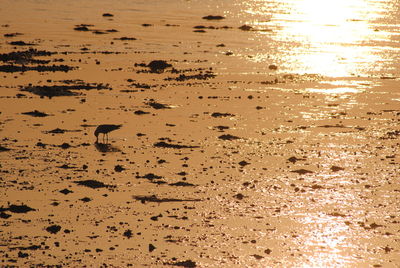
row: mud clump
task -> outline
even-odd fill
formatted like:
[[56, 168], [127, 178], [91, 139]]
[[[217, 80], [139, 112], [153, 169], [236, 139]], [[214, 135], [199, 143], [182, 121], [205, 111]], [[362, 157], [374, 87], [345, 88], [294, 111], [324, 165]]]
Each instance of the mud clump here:
[[245, 198], [245, 196], [243, 194], [239, 193], [233, 196], [233, 197], [239, 200], [241, 200]]
[[114, 168], [114, 171], [119, 172], [121, 172], [125, 170], [125, 168], [124, 167], [120, 165], [116, 165]]
[[194, 79], [197, 80], [205, 80], [213, 78], [217, 77], [216, 76], [215, 74], [209, 71], [208, 72], [191, 75], [180, 74], [178, 77], [169, 77], [164, 79], [164, 80], [169, 81], [177, 81], [181, 82]]
[[195, 262], [191, 260], [187, 260], [185, 261], [181, 261], [177, 262], [169, 263], [169, 265], [182, 267], [189, 268], [193, 268], [197, 267], [196, 262]]
[[11, 149], [1, 146], [0, 147], [0, 152], [10, 151]]
[[196, 201], [194, 202], [203, 201], [200, 199], [185, 199], [167, 198], [159, 198], [155, 195], [150, 195], [152, 196], [133, 196], [134, 199], [143, 202], [141, 203], [152, 202], [158, 203], [171, 202], [183, 202]]
[[142, 110], [137, 110], [133, 113], [136, 115], [138, 115], [151, 114], [148, 112], [146, 112]]
[[56, 234], [57, 233], [61, 230], [61, 226], [57, 225], [52, 225], [48, 227], [47, 226], [46, 231], [52, 234]]
[[77, 31], [92, 31], [87, 27], [91, 27], [95, 25], [89, 24], [78, 24], [80, 25], [75, 25], [75, 26], [74, 30]]
[[127, 237], [129, 239], [133, 236], [133, 232], [129, 229], [127, 230], [123, 233], [123, 236]]
[[279, 68], [277, 67], [279, 66], [272, 64], [267, 67], [271, 70], [276, 70]]
[[143, 176], [136, 176], [136, 178], [142, 178], [150, 180], [158, 180], [164, 178], [161, 176], [159, 176], [152, 173], [149, 173]]
[[167, 105], [153, 101], [149, 101], [151, 102], [147, 102], [146, 104], [155, 109], [170, 109], [172, 108]]
[[155, 147], [164, 148], [180, 149], [195, 148], [199, 148], [199, 146], [194, 146], [186, 145], [174, 144], [168, 143], [161, 141], [163, 142], [158, 142], [154, 144]]
[[225, 17], [218, 15], [210, 15], [202, 17], [202, 19], [209, 20], [220, 20], [225, 19]]
[[1, 65], [0, 68], [0, 72], [5, 72], [9, 73], [16, 72], [25, 72], [29, 71], [46, 72], [67, 72], [72, 70], [76, 68], [70, 66], [64, 65], [55, 65], [49, 66], [43, 65], [33, 66], [29, 66], [21, 65], [23, 66], [13, 65]]
[[49, 131], [44, 132], [46, 133], [51, 134], [65, 134], [63, 133], [67, 132], [67, 130], [58, 128], [54, 129]]
[[329, 169], [331, 169], [331, 171], [336, 172], [346, 170], [344, 168], [337, 166], [333, 166]]
[[314, 173], [314, 172], [309, 170], [303, 169], [300, 169], [291, 171], [292, 173], [296, 173], [301, 175]]
[[52, 52], [51, 52], [43, 50], [29, 49], [30, 50], [23, 51], [19, 51], [7, 53], [0, 54], [0, 61], [5, 62], [19, 64], [45, 64], [49, 62], [51, 62], [47, 60], [38, 60], [33, 58], [38, 56], [42, 57], [47, 56], [50, 56], [56, 53]]
[[243, 25], [239, 27], [240, 30], [245, 31], [249, 31], [253, 30], [253, 27], [247, 25]]
[[243, 167], [249, 165], [250, 165], [250, 163], [244, 160], [242, 162], [241, 160], [238, 164]]
[[71, 90], [90, 90], [94, 89], [98, 90], [105, 89], [111, 89], [106, 85], [100, 84], [80, 83], [76, 83], [78, 84], [70, 85], [63, 85], [41, 86], [29, 86], [23, 87], [19, 90], [29, 92], [42, 97], [47, 97], [49, 98], [61, 96], [75, 96], [80, 94]]
[[31, 116], [36, 117], [45, 117], [50, 115], [43, 112], [37, 111], [39, 110], [33, 110], [35, 111], [27, 112], [22, 113], [22, 114]]
[[71, 147], [71, 145], [67, 143], [64, 143], [60, 145], [60, 148], [65, 149], [67, 149]]
[[17, 33], [8, 33], [3, 35], [4, 37], [9, 38], [19, 36], [24, 34], [20, 33], [16, 32]]
[[5, 219], [7, 219], [11, 217], [12, 215], [2, 212], [0, 214], [0, 218]]
[[32, 43], [27, 43], [23, 41], [13, 41], [8, 43], [11, 45], [20, 46], [32, 46], [37, 45]]
[[114, 40], [128, 41], [132, 41], [137, 40], [137, 38], [131, 37], [122, 37], [118, 38], [114, 38]]
[[148, 248], [149, 252], [153, 252], [156, 248], [153, 244], [149, 244]]
[[7, 208], [0, 208], [0, 212], [9, 211], [13, 213], [26, 213], [32, 211], [36, 211], [36, 209], [34, 209], [26, 205], [11, 205]]
[[73, 182], [81, 186], [85, 186], [94, 189], [103, 188], [107, 188], [112, 187], [112, 186], [104, 184], [105, 183], [95, 180], [85, 180], [81, 181], [75, 181]]
[[236, 115], [229, 113], [225, 113], [215, 112], [211, 114], [211, 116], [216, 118], [221, 117], [232, 117]]
[[182, 181], [179, 181], [179, 182], [167, 184], [171, 186], [187, 187], [192, 187], [197, 185], [194, 185], [194, 184]]
[[[0, 72], [8, 72], [6, 73], [21, 72], [33, 71], [42, 72], [67, 72], [76, 68], [70, 66], [64, 65], [47, 65], [51, 60], [36, 59], [34, 58], [39, 56], [41, 57], [50, 56], [57, 53], [43, 50], [30, 49], [25, 51], [19, 51], [7, 53], [0, 54], [0, 61], [7, 63], [6, 65], [0, 65]], [[38, 65], [31, 65], [36, 64]]]
[[222, 140], [226, 140], [229, 141], [241, 139], [240, 137], [229, 134], [223, 134], [225, 135], [220, 135], [218, 138]]
[[70, 190], [65, 188], [65, 189], [58, 191], [61, 193], [65, 195], [67, 195], [71, 193], [72, 193], [74, 192]]
[[172, 67], [172, 65], [163, 60], [153, 60], [146, 66], [149, 67], [151, 72], [154, 73], [162, 73], [167, 68]]
[[298, 161], [302, 161], [306, 160], [302, 158], [298, 158], [294, 156], [293, 156], [289, 158], [288, 157], [288, 161], [294, 164], [295, 163]]

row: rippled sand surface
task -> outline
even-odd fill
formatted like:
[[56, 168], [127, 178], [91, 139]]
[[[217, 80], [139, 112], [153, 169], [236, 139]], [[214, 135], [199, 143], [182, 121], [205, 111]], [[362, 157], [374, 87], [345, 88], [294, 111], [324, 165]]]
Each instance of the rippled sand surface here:
[[[400, 267], [400, 194], [399, 145], [400, 131], [399, 16], [398, 1], [283, 1], [79, 1], [5, 1], [0, 5], [0, 147], [0, 266], [41, 267]], [[121, 128], [108, 133], [108, 140], [100, 134], [98, 144], [93, 133], [99, 124], [123, 124]]]

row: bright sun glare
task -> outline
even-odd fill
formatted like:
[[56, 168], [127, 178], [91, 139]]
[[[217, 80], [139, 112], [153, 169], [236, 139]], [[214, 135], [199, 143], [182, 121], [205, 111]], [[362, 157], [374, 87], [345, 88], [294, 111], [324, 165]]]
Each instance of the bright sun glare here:
[[[374, 47], [365, 45], [372, 39], [377, 38], [377, 35], [382, 34], [375, 31], [371, 23], [375, 18], [371, 16], [377, 12], [367, 12], [374, 8], [367, 0], [340, 0], [332, 1], [310, 0], [278, 1], [284, 11], [272, 14], [270, 25], [275, 29], [271, 39], [284, 44], [280, 54], [283, 59], [282, 65], [288, 70], [299, 73], [312, 73], [335, 77], [354, 76], [367, 69], [379, 69], [381, 60], [374, 51]], [[257, 7], [261, 10], [268, 10], [267, 6], [272, 3], [265, 0], [263, 8]]]

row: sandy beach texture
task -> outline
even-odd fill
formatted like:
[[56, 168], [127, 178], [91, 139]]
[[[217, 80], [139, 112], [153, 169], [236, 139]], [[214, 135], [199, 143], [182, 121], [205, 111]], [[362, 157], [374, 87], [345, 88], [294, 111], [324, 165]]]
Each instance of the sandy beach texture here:
[[[400, 267], [400, 171], [399, 167], [400, 109], [399, 1], [314, 1], [310, 0], [186, 1], [180, 0], [118, 1], [2, 0], [0, 8], [0, 267]], [[108, 133], [108, 142], [100, 132], [98, 144], [94, 132], [99, 124], [122, 124], [121, 128]]]

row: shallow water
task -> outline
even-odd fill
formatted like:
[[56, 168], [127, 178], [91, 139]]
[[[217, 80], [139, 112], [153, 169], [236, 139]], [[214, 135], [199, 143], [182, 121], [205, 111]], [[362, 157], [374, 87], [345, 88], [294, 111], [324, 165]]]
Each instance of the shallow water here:
[[[86, 266], [193, 267], [399, 267], [399, 139], [400, 102], [399, 79], [399, 1], [393, 1], [177, 1], [41, 1], [4, 1], [0, 7], [0, 35], [11, 34], [0, 41], [0, 118], [1, 148], [0, 155], [0, 265], [36, 266], [41, 265]], [[109, 143], [96, 145], [93, 133], [98, 124], [123, 124], [122, 128], [109, 134]], [[152, 60], [165, 60], [171, 66], [153, 71], [149, 67]], [[208, 20], [201, 18], [208, 15], [224, 16], [222, 20]], [[4, 59], [18, 51], [17, 60]]]

